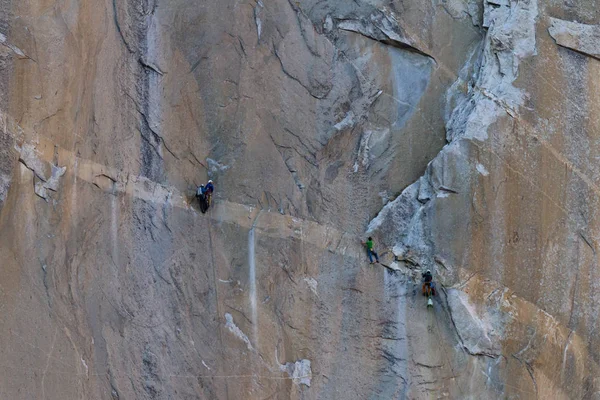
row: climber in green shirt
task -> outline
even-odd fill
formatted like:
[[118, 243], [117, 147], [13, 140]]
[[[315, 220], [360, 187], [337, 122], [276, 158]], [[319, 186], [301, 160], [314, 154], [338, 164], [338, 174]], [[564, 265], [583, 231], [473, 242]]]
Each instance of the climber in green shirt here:
[[379, 260], [378, 255], [374, 250], [374, 245], [373, 238], [368, 236], [368, 240], [364, 243], [367, 249], [367, 253], [370, 261], [370, 264], [373, 264], [373, 255], [375, 258], [377, 263], [379, 263]]

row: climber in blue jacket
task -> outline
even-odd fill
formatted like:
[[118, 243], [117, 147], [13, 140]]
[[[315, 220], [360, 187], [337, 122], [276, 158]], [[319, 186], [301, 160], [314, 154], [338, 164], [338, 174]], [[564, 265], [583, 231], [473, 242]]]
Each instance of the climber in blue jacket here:
[[214, 191], [214, 185], [212, 180], [209, 180], [207, 184], [204, 188], [204, 193], [206, 196], [208, 205], [211, 206], [212, 204], [212, 195]]

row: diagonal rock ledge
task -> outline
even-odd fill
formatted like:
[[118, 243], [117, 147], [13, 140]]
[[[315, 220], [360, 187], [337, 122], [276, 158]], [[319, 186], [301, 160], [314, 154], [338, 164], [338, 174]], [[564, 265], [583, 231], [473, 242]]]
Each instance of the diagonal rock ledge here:
[[338, 29], [357, 33], [373, 40], [398, 48], [416, 53], [430, 58], [435, 61], [434, 57], [419, 48], [403, 32], [397, 21], [381, 12], [371, 14], [368, 18], [346, 19], [339, 20], [337, 27]]
[[590, 25], [553, 18], [550, 18], [551, 26], [547, 29], [550, 35], [558, 45], [578, 52], [596, 59], [600, 59], [600, 25]]

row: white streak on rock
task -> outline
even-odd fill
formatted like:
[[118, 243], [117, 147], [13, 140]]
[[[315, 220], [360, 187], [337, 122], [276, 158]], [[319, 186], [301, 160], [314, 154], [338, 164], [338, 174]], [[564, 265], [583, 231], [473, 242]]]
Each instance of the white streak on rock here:
[[489, 174], [489, 173], [486, 168], [482, 164], [478, 163], [476, 166], [477, 171], [482, 175], [484, 176], [488, 176]]
[[207, 158], [208, 168], [208, 173], [210, 177], [216, 173], [225, 171], [231, 167], [223, 164], [222, 164], [215, 160], [210, 158]]
[[28, 56], [20, 49], [12, 44], [8, 42], [6, 36], [0, 33], [0, 44], [1, 44], [7, 47], [11, 50], [18, 56], [22, 58], [28, 58]]
[[449, 289], [447, 298], [453, 320], [458, 334], [465, 349], [472, 355], [484, 355], [492, 357], [496, 357], [501, 354], [500, 344], [490, 338], [490, 333], [491, 328], [487, 322], [482, 318], [480, 318], [474, 305], [470, 303], [468, 295], [464, 292], [456, 289]]
[[349, 111], [343, 120], [334, 125], [334, 128], [338, 131], [344, 130], [344, 129], [352, 127], [355, 124], [354, 117], [355, 116], [353, 112]]
[[420, 205], [417, 200], [417, 196], [419, 188], [419, 184], [418, 182], [411, 185], [404, 190], [401, 195], [397, 197], [394, 201], [388, 203], [370, 223], [367, 229], [367, 234], [386, 226], [394, 225], [394, 230], [397, 230], [399, 235], [402, 233], [400, 227], [396, 227], [395, 224], [404, 221], [406, 222], [401, 227], [405, 227], [409, 224], [405, 220], [416, 212]]
[[258, 347], [258, 322], [257, 299], [256, 272], [255, 257], [256, 259], [255, 250], [255, 230], [258, 219], [260, 215], [260, 211], [259, 211], [248, 234], [248, 252], [249, 274], [249, 297], [251, 309], [251, 313], [253, 328], [253, 339], [256, 346]]
[[226, 328], [237, 337], [243, 341], [247, 346], [248, 350], [253, 350], [253, 347], [249, 339], [246, 334], [242, 333], [244, 332], [234, 323], [232, 315], [228, 313], [225, 314], [226, 322]]
[[7, 175], [3, 174], [0, 174], [0, 202], [3, 202], [6, 198], [10, 185], [11, 181], [11, 177]]
[[304, 280], [307, 284], [311, 290], [315, 295], [318, 295], [317, 289], [318, 283], [314, 278], [304, 278]]
[[389, 267], [391, 269], [395, 271], [397, 271], [401, 270], [401, 269], [398, 263], [396, 262], [392, 262]]
[[287, 372], [292, 379], [295, 384], [299, 385], [303, 384], [310, 387], [312, 376], [311, 361], [306, 359], [302, 359], [293, 363], [287, 363], [284, 365], [280, 365], [281, 372]]
[[81, 361], [84, 367], [85, 367], [86, 375], [87, 377], [89, 369], [87, 364], [85, 360], [82, 358], [81, 357]]
[[327, 15], [327, 16], [324, 22], [323, 23], [323, 30], [328, 33], [332, 31], [333, 27], [333, 20], [331, 16], [332, 15]]
[[365, 131], [361, 139], [359, 150], [359, 156], [362, 160], [361, 161], [363, 166], [368, 169], [370, 164], [370, 139], [373, 133], [372, 131]]
[[46, 185], [45, 185], [47, 189], [54, 191], [58, 191], [59, 179], [65, 174], [66, 170], [66, 167], [59, 167], [52, 165], [51, 166], [51, 177], [47, 180]]
[[255, 17], [255, 21], [257, 28], [257, 33], [258, 39], [260, 42], [262, 31], [262, 22], [260, 18], [261, 12], [264, 7], [263, 3], [259, 0], [254, 10]]

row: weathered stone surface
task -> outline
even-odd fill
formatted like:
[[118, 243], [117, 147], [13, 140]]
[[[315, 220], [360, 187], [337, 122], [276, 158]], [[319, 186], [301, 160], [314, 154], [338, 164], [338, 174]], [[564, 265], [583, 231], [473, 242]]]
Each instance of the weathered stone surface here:
[[459, 290], [453, 289], [448, 289], [447, 299], [451, 314], [459, 336], [464, 347], [472, 355], [479, 355], [493, 357], [498, 357], [501, 353], [500, 344], [490, 337], [489, 331], [488, 323], [480, 318], [474, 305], [470, 303], [467, 294]]
[[[587, 278], [597, 276], [596, 243], [589, 239], [596, 230], [596, 207], [598, 171], [584, 162], [596, 151], [597, 122], [584, 122], [600, 105], [589, 89], [592, 79], [589, 74], [597, 69], [595, 60], [588, 60], [575, 53], [560, 52], [550, 37], [536, 36], [537, 27], [544, 21], [542, 3], [530, 2], [485, 2], [484, 25], [489, 27], [479, 61], [469, 59], [447, 96], [449, 113], [446, 127], [449, 143], [429, 165], [424, 175], [385, 208], [370, 226], [371, 232], [389, 247], [406, 266], [417, 270], [432, 269], [447, 288], [447, 300], [459, 339], [470, 354], [487, 354], [493, 362], [487, 364], [488, 394], [479, 396], [494, 398], [514, 390], [519, 396], [561, 398], [590, 396], [597, 390], [592, 378], [598, 369], [593, 343], [595, 288], [580, 286], [581, 270]], [[569, 359], [574, 336], [590, 355]], [[557, 66], [551, 74], [539, 74], [534, 56], [541, 57], [547, 64]], [[551, 34], [558, 37], [564, 23], [552, 20]], [[545, 112], [547, 91], [553, 92], [553, 111]], [[573, 124], [578, 127], [577, 139], [563, 139]], [[469, 88], [467, 94], [454, 92], [465, 85]], [[581, 143], [592, 146], [582, 152]], [[470, 390], [475, 391], [479, 384], [471, 383]], [[593, 34], [580, 36], [593, 41]], [[501, 383], [510, 381], [512, 387]]]
[[550, 18], [551, 24], [548, 31], [557, 44], [564, 47], [583, 53], [592, 57], [600, 59], [600, 26], [596, 25], [588, 25], [576, 22], [562, 20], [555, 18]]
[[301, 384], [310, 387], [310, 384], [312, 377], [311, 365], [310, 360], [303, 359], [305, 360], [296, 361], [295, 363], [287, 363], [281, 366], [281, 370], [287, 372], [292, 379], [295, 384], [299, 385]]
[[[582, 49], [592, 45], [595, 31], [550, 17], [597, 23], [597, 4], [586, 0], [577, 5], [543, 1], [276, 0], [247, 3], [236, 1], [148, 0], [19, 2], [0, 1], [0, 321], [0, 399], [266, 399], [593, 398], [600, 392], [597, 326], [598, 239], [597, 208], [600, 179], [598, 128], [597, 61], [560, 48], [547, 32]], [[196, 209], [195, 186], [210, 178], [217, 184], [213, 207], [204, 215]], [[433, 269], [440, 290], [430, 310], [421, 294], [421, 270]], [[366, 232], [374, 239], [383, 265], [369, 266], [362, 244]]]

